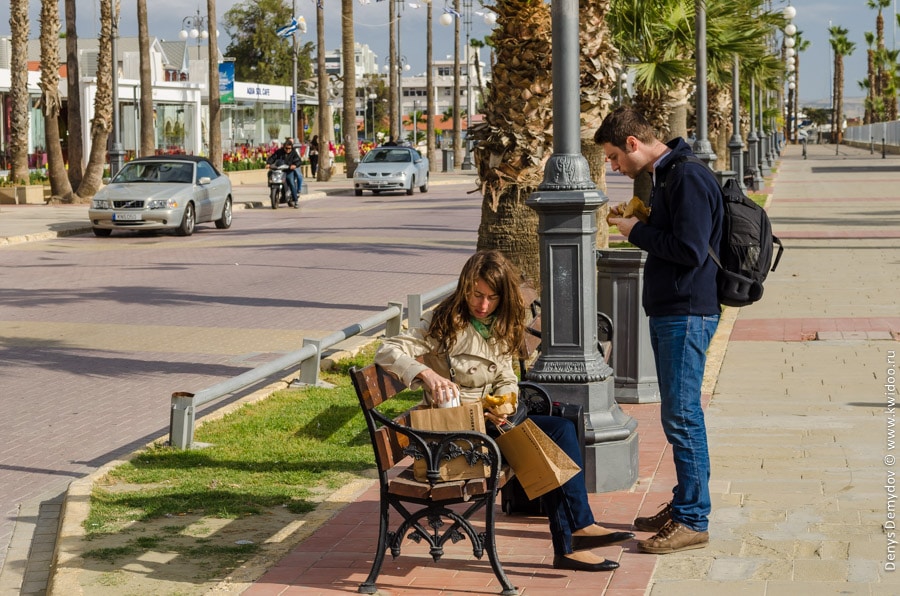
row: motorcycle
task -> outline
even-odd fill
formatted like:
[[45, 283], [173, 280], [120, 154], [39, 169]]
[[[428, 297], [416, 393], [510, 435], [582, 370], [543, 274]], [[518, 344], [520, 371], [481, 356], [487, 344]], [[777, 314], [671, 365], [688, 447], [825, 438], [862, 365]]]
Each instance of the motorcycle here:
[[290, 203], [290, 191], [287, 185], [287, 173], [291, 167], [283, 162], [279, 160], [270, 166], [267, 176], [270, 199], [272, 209], [277, 209], [279, 204], [285, 202]]

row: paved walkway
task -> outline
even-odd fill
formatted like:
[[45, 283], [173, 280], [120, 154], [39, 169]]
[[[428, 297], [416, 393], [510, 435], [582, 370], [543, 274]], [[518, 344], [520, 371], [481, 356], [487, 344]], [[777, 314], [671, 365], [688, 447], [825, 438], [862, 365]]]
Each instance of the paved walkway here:
[[[763, 302], [745, 309], [727, 309], [711, 352], [706, 391], [712, 462], [713, 513], [709, 548], [664, 556], [639, 555], [633, 542], [597, 551], [622, 563], [616, 572], [593, 574], [554, 571], [545, 519], [499, 515], [499, 545], [506, 570], [522, 594], [604, 594], [608, 596], [803, 595], [849, 594], [894, 596], [900, 594], [900, 578], [892, 568], [897, 552], [894, 530], [896, 467], [893, 443], [895, 388], [885, 385], [895, 372], [900, 323], [897, 293], [900, 264], [900, 161], [859, 150], [809, 145], [809, 160], [801, 160], [799, 148], [789, 146], [773, 178], [770, 216], [787, 249], [779, 269], [769, 277]], [[229, 583], [229, 591], [250, 595], [354, 593], [368, 571], [377, 528], [377, 492], [373, 487], [341, 496], [347, 503], [264, 575]], [[382, 594], [496, 594], [497, 584], [486, 560], [476, 561], [464, 544], [453, 546], [439, 564], [412, 543], [397, 560], [387, 559], [378, 583]], [[596, 516], [612, 528], [627, 529], [634, 515], [652, 513], [667, 500], [673, 481], [672, 465], [658, 422], [657, 404], [622, 406], [639, 421], [640, 453], [639, 481], [631, 490], [591, 496]], [[7, 206], [0, 207], [0, 238], [6, 233]]]
[[[882, 529], [893, 520], [896, 473], [892, 437], [894, 418], [886, 377], [894, 374], [900, 327], [897, 293], [900, 265], [900, 160], [875, 158], [866, 151], [810, 145], [808, 160], [801, 160], [798, 147], [788, 147], [773, 178], [771, 213], [775, 229], [787, 246], [782, 263], [767, 283], [765, 300], [748, 308], [727, 310], [711, 352], [707, 391], [714, 507], [709, 548], [665, 556], [639, 555], [634, 542], [597, 551], [622, 563], [614, 573], [573, 573], [554, 571], [545, 519], [499, 516], [499, 548], [508, 574], [523, 595], [556, 593], [617, 596], [823, 595], [844, 594], [895, 596], [900, 593], [900, 576], [891, 569], [897, 553], [894, 530]], [[352, 593], [369, 572], [377, 528], [377, 491], [371, 486], [243, 592], [247, 596]], [[658, 421], [658, 405], [647, 404], [622, 407], [639, 421], [640, 479], [632, 490], [591, 496], [594, 513], [611, 528], [627, 529], [635, 515], [654, 513], [668, 498], [675, 474]], [[499, 589], [487, 562], [474, 560], [461, 544], [437, 564], [412, 543], [396, 561], [388, 558], [378, 582], [382, 594], [491, 594]]]

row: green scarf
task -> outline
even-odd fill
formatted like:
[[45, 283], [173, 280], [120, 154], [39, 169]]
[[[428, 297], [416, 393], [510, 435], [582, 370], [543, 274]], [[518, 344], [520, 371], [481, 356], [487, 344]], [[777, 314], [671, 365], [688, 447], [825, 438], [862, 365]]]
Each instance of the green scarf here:
[[485, 339], [489, 339], [491, 336], [491, 327], [495, 319], [493, 315], [481, 320], [474, 317], [470, 317], [470, 321], [472, 325], [481, 336]]

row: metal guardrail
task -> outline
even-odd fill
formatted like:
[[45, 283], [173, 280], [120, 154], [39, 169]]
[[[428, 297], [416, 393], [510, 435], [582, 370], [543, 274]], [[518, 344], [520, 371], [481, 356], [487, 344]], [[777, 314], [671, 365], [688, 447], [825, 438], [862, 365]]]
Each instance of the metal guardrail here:
[[[284, 355], [274, 360], [196, 393], [176, 392], [172, 394], [169, 433], [169, 445], [181, 449], [190, 449], [193, 443], [196, 410], [203, 405], [265, 380], [272, 379], [286, 370], [300, 366], [299, 383], [310, 385], [319, 385], [318, 375], [321, 365], [321, 355], [323, 351], [349, 338], [384, 324], [386, 338], [401, 333], [404, 305], [400, 302], [389, 302], [387, 309], [350, 326], [319, 339], [305, 338], [301, 349]], [[427, 305], [447, 295], [456, 288], [457, 282], [452, 282], [426, 293], [407, 295], [408, 321], [419, 322]]]

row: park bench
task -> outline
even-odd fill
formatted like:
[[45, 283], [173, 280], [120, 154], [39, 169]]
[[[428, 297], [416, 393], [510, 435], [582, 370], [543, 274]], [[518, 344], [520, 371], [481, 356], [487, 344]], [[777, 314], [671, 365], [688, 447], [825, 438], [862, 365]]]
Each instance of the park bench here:
[[[379, 531], [376, 555], [368, 577], [358, 588], [358, 593], [373, 594], [377, 592], [376, 582], [388, 549], [394, 558], [400, 555], [402, 545], [408, 537], [417, 543], [425, 542], [434, 561], [439, 561], [448, 540], [454, 543], [469, 537], [475, 558], [481, 559], [485, 551], [504, 595], [516, 595], [517, 591], [505, 574], [497, 552], [495, 529], [496, 503], [498, 492], [513, 476], [511, 469], [503, 464], [498, 446], [489, 435], [471, 431], [438, 432], [415, 429], [409, 426], [409, 410], [392, 419], [376, 409], [405, 389], [402, 383], [376, 364], [361, 368], [353, 367], [350, 373], [364, 416], [374, 450], [380, 492]], [[475, 463], [487, 465], [487, 477], [462, 480], [442, 481], [440, 477], [440, 464], [455, 457], [465, 457], [471, 465]], [[409, 457], [425, 461], [427, 481], [421, 482], [415, 479]], [[484, 517], [483, 530], [479, 531], [472, 523], [473, 516], [481, 511]], [[399, 514], [399, 523], [392, 525], [391, 517], [392, 510]]]

